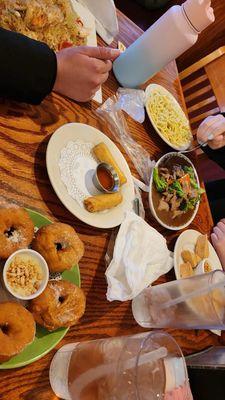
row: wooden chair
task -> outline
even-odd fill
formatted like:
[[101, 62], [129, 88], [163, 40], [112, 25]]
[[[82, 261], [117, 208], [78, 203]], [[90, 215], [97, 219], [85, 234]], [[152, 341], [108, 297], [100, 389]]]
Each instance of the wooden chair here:
[[189, 67], [179, 74], [183, 90], [191, 127], [194, 135], [195, 135], [198, 127], [203, 120], [208, 116], [217, 114], [220, 112], [225, 112], [225, 46], [223, 46]]
[[[179, 74], [182, 86], [188, 114], [193, 134], [195, 137], [199, 124], [208, 116], [215, 115], [221, 112], [225, 114], [225, 46], [223, 46], [192, 65]], [[197, 153], [200, 162], [199, 166], [202, 172], [202, 176], [205, 181], [215, 179], [221, 179], [225, 177], [225, 173], [219, 166], [208, 159], [204, 152], [198, 148]]]

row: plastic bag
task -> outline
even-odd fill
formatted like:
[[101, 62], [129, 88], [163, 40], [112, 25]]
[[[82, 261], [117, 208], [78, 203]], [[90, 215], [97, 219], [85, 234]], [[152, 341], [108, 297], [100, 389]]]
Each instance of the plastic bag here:
[[[136, 213], [144, 219], [145, 217], [145, 213], [141, 196], [140, 189], [148, 191], [149, 183], [152, 170], [154, 168], [155, 162], [151, 160], [150, 156], [146, 150], [131, 137], [123, 111], [124, 111], [138, 122], [142, 123], [145, 118], [145, 111], [144, 107], [145, 99], [145, 92], [141, 90], [118, 88], [117, 95], [107, 99], [105, 103], [96, 110], [97, 114], [106, 122], [107, 122], [113, 134], [123, 147], [128, 155], [131, 159], [140, 176], [146, 184], [134, 178], [135, 196], [135, 200], [137, 207]], [[109, 241], [105, 257], [106, 266], [108, 266], [112, 259], [115, 242], [119, 228], [116, 228], [112, 233]]]
[[[108, 123], [112, 133], [115, 137], [120, 143], [123, 147], [128, 155], [131, 159], [136, 169], [146, 185], [149, 185], [150, 178], [152, 170], [155, 164], [155, 162], [151, 160], [150, 156], [146, 150], [139, 144], [133, 139], [129, 132], [126, 120], [121, 107], [127, 111], [130, 105], [124, 106], [126, 98], [127, 100], [129, 96], [129, 90], [124, 89], [124, 91], [120, 91], [118, 95], [107, 99], [104, 104], [99, 107], [96, 111], [101, 118]], [[133, 93], [130, 109], [133, 112], [129, 115], [135, 114], [135, 97]], [[136, 105], [137, 109], [140, 108], [140, 96], [139, 93], [136, 97], [137, 100]], [[139, 91], [133, 91], [136, 92], [141, 92]]]
[[140, 123], [143, 123], [145, 119], [145, 110], [144, 106], [145, 102], [145, 93], [143, 90], [139, 90], [126, 88], [119, 88], [117, 92], [117, 96], [118, 100], [117, 103], [120, 108], [128, 114], [132, 118], [136, 121]]

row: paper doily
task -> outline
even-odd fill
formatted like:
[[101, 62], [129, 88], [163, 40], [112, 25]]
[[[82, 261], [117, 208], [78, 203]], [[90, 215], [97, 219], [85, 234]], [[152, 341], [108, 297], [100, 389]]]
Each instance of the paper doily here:
[[94, 185], [92, 180], [98, 163], [92, 154], [91, 150], [94, 146], [94, 143], [89, 143], [83, 142], [78, 140], [77, 142], [69, 141], [66, 147], [61, 150], [60, 158], [58, 163], [60, 171], [61, 178], [67, 189], [68, 194], [77, 201], [80, 206], [84, 208], [83, 202], [86, 197], [93, 196], [100, 193]]

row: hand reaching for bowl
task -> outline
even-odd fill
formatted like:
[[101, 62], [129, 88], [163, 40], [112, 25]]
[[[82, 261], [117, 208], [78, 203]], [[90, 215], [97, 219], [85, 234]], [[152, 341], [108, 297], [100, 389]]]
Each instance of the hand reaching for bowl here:
[[220, 113], [219, 115], [207, 117], [200, 125], [197, 132], [197, 137], [199, 144], [207, 142], [209, 147], [215, 150], [216, 149], [222, 148], [225, 144], [225, 119]]
[[53, 90], [74, 100], [82, 102], [90, 100], [103, 83], [108, 79], [109, 72], [112, 67], [112, 61], [118, 57], [120, 53], [120, 50], [103, 47], [95, 47], [81, 46], [79, 47], [73, 47], [64, 49], [56, 53], [57, 61], [57, 72], [55, 84]]

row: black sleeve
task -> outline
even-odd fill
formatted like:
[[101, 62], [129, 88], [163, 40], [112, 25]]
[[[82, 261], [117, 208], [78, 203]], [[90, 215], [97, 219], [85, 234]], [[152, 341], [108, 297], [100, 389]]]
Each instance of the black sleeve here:
[[202, 148], [206, 154], [207, 154], [210, 159], [214, 161], [219, 165], [225, 170], [225, 147], [221, 147], [223, 148], [217, 150], [213, 150], [208, 146]]
[[51, 92], [55, 82], [57, 67], [56, 55], [46, 44], [29, 38], [23, 35], [0, 28], [0, 52], [1, 56], [0, 67], [0, 97], [13, 99], [14, 100], [34, 104], [38, 104]]

